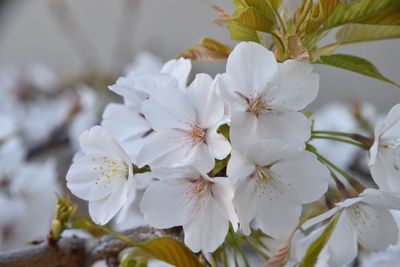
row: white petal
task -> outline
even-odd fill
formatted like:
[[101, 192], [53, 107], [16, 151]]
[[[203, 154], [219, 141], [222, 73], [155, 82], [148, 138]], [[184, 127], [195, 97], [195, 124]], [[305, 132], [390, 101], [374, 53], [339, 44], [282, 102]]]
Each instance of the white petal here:
[[175, 77], [178, 81], [179, 85], [178, 85], [181, 89], [185, 88], [187, 80], [188, 77], [191, 70], [191, 61], [188, 59], [180, 58], [178, 59], [173, 59], [167, 62], [163, 67], [161, 71], [161, 73], [166, 73], [170, 74]]
[[255, 168], [254, 164], [238, 152], [236, 151], [238, 150], [233, 150], [227, 166], [227, 173], [228, 177], [232, 179], [234, 184], [235, 183], [240, 180], [247, 178], [248, 176], [254, 172]]
[[231, 126], [230, 131], [230, 138], [232, 145], [232, 147], [240, 151], [245, 151], [248, 147], [257, 137], [256, 132], [258, 121], [257, 117], [253, 113], [237, 111], [232, 114]]
[[195, 203], [194, 199], [191, 200], [187, 192], [192, 183], [182, 179], [178, 180], [158, 181], [151, 184], [146, 190], [140, 204], [140, 210], [144, 214], [146, 222], [150, 225], [157, 228], [168, 228], [186, 224], [195, 216], [194, 212]]
[[400, 104], [396, 104], [398, 105], [393, 106], [389, 112], [381, 125], [380, 134], [383, 137], [398, 137], [400, 134]]
[[395, 161], [398, 160], [395, 155], [393, 155], [389, 149], [383, 148], [379, 149], [378, 153], [375, 159], [375, 163], [369, 166], [370, 168], [371, 174], [374, 181], [379, 187], [380, 189], [389, 191], [400, 192], [400, 183], [399, 174], [400, 176], [399, 164]]
[[236, 187], [235, 195], [233, 200], [233, 204], [236, 210], [240, 224], [241, 231], [246, 235], [249, 235], [251, 231], [250, 228], [250, 223], [252, 219], [256, 216], [257, 208], [257, 201], [256, 183], [255, 179], [251, 178], [246, 178]]
[[369, 204], [387, 209], [400, 209], [400, 194], [385, 191], [371, 188], [366, 188], [360, 195], [363, 199], [362, 201]]
[[210, 171], [214, 168], [215, 164], [215, 161], [213, 156], [210, 152], [207, 145], [205, 143], [201, 143], [196, 145], [193, 149], [193, 156], [191, 160], [188, 156], [187, 162], [198, 169], [200, 171], [204, 173], [206, 173]]
[[231, 151], [231, 146], [228, 140], [221, 134], [219, 134], [215, 132], [207, 131], [206, 136], [206, 142], [208, 146], [208, 148], [210, 152], [215, 158], [220, 159], [224, 159]]
[[278, 68], [274, 55], [274, 54], [263, 46], [254, 42], [240, 42], [234, 49], [228, 57], [226, 71], [229, 75], [239, 81], [242, 86], [239, 91], [247, 97], [255, 91], [262, 92], [275, 74]]
[[[223, 184], [215, 183], [212, 187], [212, 192], [215, 204], [216, 204], [218, 208], [220, 213], [228, 220], [232, 223], [233, 228], [236, 232], [238, 225], [238, 217], [235, 211], [232, 201], [234, 196], [234, 192], [233, 187], [229, 184]], [[227, 180], [229, 179], [223, 178], [221, 178]], [[213, 180], [216, 181], [215, 177]]]
[[301, 214], [302, 208], [300, 199], [293, 185], [289, 183], [281, 177], [271, 184], [265, 185], [266, 184], [257, 185], [257, 190], [256, 194], [257, 202], [257, 208], [256, 221], [263, 232], [277, 239], [286, 240], [290, 235], [298, 223]]
[[140, 114], [140, 110], [138, 107], [112, 103], [107, 106], [104, 111], [103, 116], [102, 126], [115, 138], [119, 141], [124, 141], [136, 138], [140, 138], [151, 129], [151, 128], [147, 121]]
[[115, 140], [111, 135], [109, 135], [105, 129], [99, 126], [94, 126], [90, 129], [81, 134], [80, 139], [80, 145], [83, 152], [87, 155], [93, 154], [106, 156], [112, 159], [117, 160], [124, 160], [128, 164], [130, 164], [130, 160], [129, 157], [119, 144]]
[[288, 60], [283, 63], [279, 64], [278, 79], [278, 86], [269, 92], [267, 96], [273, 98], [273, 103], [287, 108], [296, 111], [303, 109], [313, 101], [317, 96], [319, 88], [319, 78], [318, 74], [312, 72], [313, 68], [311, 64], [307, 62], [291, 60]]
[[308, 120], [302, 113], [290, 111], [280, 111], [269, 113], [259, 115], [257, 129], [257, 134], [259, 138], [266, 139], [270, 139], [270, 138], [283, 140], [299, 146], [300, 147], [304, 147], [304, 142], [310, 138], [311, 133], [310, 128], [310, 124]]
[[210, 76], [206, 74], [198, 74], [191, 84], [187, 90], [188, 98], [196, 109], [197, 115], [197, 121], [200, 127], [205, 128], [209, 128], [215, 126], [224, 116], [225, 107], [222, 98], [216, 94], [215, 84]]
[[172, 129], [170, 130], [166, 130], [159, 132], [154, 133], [148, 143], [144, 145], [137, 158], [137, 165], [141, 167], [147, 164], [153, 167], [175, 167], [185, 165], [193, 160], [195, 150], [192, 146], [185, 143], [185, 139], [187, 136], [187, 134], [178, 130]]
[[185, 243], [192, 251], [197, 252], [201, 250], [205, 252], [211, 252], [217, 249], [223, 242], [227, 234], [229, 228], [229, 224], [227, 219], [221, 214], [216, 204], [212, 198], [211, 198], [206, 207], [202, 208], [195, 218], [189, 223], [183, 226], [185, 235]]
[[303, 223], [301, 227], [303, 230], [307, 230], [311, 227], [317, 224], [322, 222], [327, 219], [333, 216], [338, 210], [337, 206], [319, 215], [308, 220], [304, 223]]
[[196, 120], [196, 114], [195, 109], [190, 102], [186, 94], [181, 90], [174, 88], [164, 88], [164, 89], [156, 91], [149, 100], [143, 102], [141, 109], [147, 121], [150, 123], [151, 127], [157, 131], [170, 128], [187, 129], [191, 129], [189, 124], [195, 124]]
[[198, 179], [201, 175], [199, 171], [191, 166], [181, 166], [183, 167], [169, 168], [152, 168], [152, 175], [158, 179], [160, 180], [173, 179], [189, 179], [187, 178], [194, 179]]
[[218, 75], [218, 77], [216, 77], [216, 82], [221, 94], [229, 103], [233, 111], [246, 111], [248, 107], [248, 104], [244, 98], [239, 96], [236, 92], [241, 92], [242, 85], [227, 73], [223, 73], [225, 74]]
[[[103, 199], [89, 202], [89, 212], [91, 217], [95, 223], [103, 225], [113, 218], [127, 201], [128, 198], [128, 189], [125, 183], [120, 182], [118, 185], [109, 196]], [[131, 194], [135, 194], [134, 190], [133, 192], [129, 192]]]
[[132, 161], [136, 162], [136, 157], [143, 145], [147, 142], [147, 138], [152, 134], [152, 130], [149, 124], [141, 114], [138, 107], [130, 105], [130, 106], [119, 104], [109, 104], [104, 111], [102, 125], [121, 145], [130, 156]]
[[97, 161], [92, 161], [92, 158], [88, 156], [84, 156], [79, 159], [79, 161], [73, 163], [67, 173], [66, 178], [67, 182], [67, 186], [71, 191], [75, 195], [82, 199], [87, 200], [100, 200], [106, 197], [112, 193], [120, 184], [125, 182], [127, 178], [125, 175], [122, 175], [117, 177], [113, 177], [109, 179], [105, 179], [103, 174], [101, 175], [102, 170], [99, 168], [103, 166]]
[[358, 219], [358, 225], [356, 226], [358, 231], [358, 240], [361, 245], [365, 248], [374, 251], [380, 251], [385, 249], [390, 244], [396, 244], [398, 240], [398, 234], [399, 232], [395, 221], [392, 214], [386, 209], [373, 207], [367, 204], [363, 204], [360, 208], [362, 211], [362, 219]]
[[340, 217], [334, 230], [326, 246], [328, 246], [329, 260], [329, 264], [333, 266], [342, 266], [351, 262], [357, 255], [357, 237], [356, 232], [351, 229], [350, 226], [351, 223], [345, 210], [344, 210]]
[[134, 86], [135, 82], [133, 78], [131, 77], [121, 77], [115, 82], [117, 83], [113, 85], [108, 87], [109, 89], [110, 90], [123, 97], [125, 103], [140, 105], [142, 101], [148, 97], [148, 94], [144, 92], [139, 91], [138, 92]]
[[327, 191], [329, 178], [330, 174], [327, 168], [323, 164], [319, 162], [315, 155], [306, 151], [302, 151], [304, 152], [298, 153], [296, 157], [291, 159], [282, 161], [272, 166], [272, 170], [282, 176], [288, 181], [293, 184], [298, 193], [302, 203], [303, 204], [309, 203], [317, 200]]
[[291, 158], [296, 155], [300, 154], [300, 150], [298, 147], [283, 141], [276, 139], [272, 139], [268, 140], [262, 140], [254, 142], [250, 145], [247, 151], [246, 156], [250, 161], [257, 165], [262, 166], [267, 166], [274, 163]]

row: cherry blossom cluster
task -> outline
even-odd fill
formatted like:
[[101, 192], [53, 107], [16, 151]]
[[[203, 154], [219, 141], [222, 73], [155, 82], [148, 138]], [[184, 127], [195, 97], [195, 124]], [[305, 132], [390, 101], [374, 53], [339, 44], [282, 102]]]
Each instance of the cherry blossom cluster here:
[[[235, 47], [227, 60], [226, 72], [213, 78], [206, 74], [197, 74], [191, 83], [187, 85], [192, 62], [182, 58], [169, 61], [158, 71], [137, 71], [119, 79], [109, 89], [124, 98], [124, 104], [109, 103], [104, 112], [101, 126], [95, 126], [80, 135], [80, 150], [75, 156], [67, 175], [67, 185], [73, 194], [89, 202], [89, 213], [95, 223], [106, 224], [113, 218], [126, 221], [133, 212], [143, 214], [145, 222], [155, 228], [183, 227], [185, 244], [193, 251], [213, 252], [224, 242], [231, 225], [234, 232], [239, 231], [248, 236], [253, 229], [258, 229], [274, 239], [285, 240], [298, 228], [304, 205], [318, 201], [327, 192], [331, 172], [307, 146], [311, 136], [312, 122], [302, 111], [318, 96], [319, 77], [308, 62], [290, 60], [278, 64], [273, 53], [261, 45], [251, 42], [242, 42]], [[373, 178], [380, 189], [367, 189], [359, 195], [336, 204], [334, 208], [305, 223], [302, 228], [307, 229], [334, 216], [340, 216], [338, 223], [322, 254], [329, 266], [339, 266], [351, 262], [357, 254], [357, 243], [371, 250], [380, 250], [397, 242], [398, 228], [389, 209], [400, 209], [400, 200], [396, 197], [400, 190], [400, 104], [391, 110], [385, 120], [375, 128], [375, 141], [371, 148], [369, 164]], [[326, 224], [314, 230], [320, 234]]]

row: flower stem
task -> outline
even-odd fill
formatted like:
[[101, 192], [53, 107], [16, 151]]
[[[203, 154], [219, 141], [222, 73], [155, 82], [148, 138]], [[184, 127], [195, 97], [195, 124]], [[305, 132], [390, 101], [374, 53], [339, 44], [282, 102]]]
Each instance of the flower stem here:
[[223, 248], [223, 257], [224, 267], [229, 267], [228, 257], [225, 245]]
[[358, 182], [350, 175], [338, 167], [330, 161], [315, 151], [312, 152], [319, 158], [319, 160], [327, 165], [328, 165], [343, 176], [349, 183], [354, 189], [356, 192], [360, 192], [364, 190], [364, 186], [363, 186]]
[[312, 134], [324, 134], [331, 135], [342, 136], [352, 138], [350, 137], [354, 134], [350, 133], [346, 133], [337, 131], [312, 131]]
[[266, 260], [270, 259], [269, 258], [255, 243], [245, 236], [243, 236], [243, 239], [251, 246]]
[[218, 265], [214, 258], [213, 254], [211, 252], [210, 257], [210, 263], [211, 267], [217, 267]]
[[353, 141], [341, 138], [329, 136], [326, 136], [312, 135], [311, 139], [326, 139], [330, 140], [337, 141], [354, 145], [360, 148], [367, 150], [369, 149], [369, 147], [363, 144], [358, 143]]
[[237, 248], [243, 259], [246, 267], [250, 267], [252, 265], [250, 265], [248, 260], [243, 250], [240, 246], [241, 245], [237, 244]]
[[240, 267], [239, 265], [236, 251], [234, 247], [231, 248], [234, 260], [235, 267]]
[[355, 133], [347, 133], [336, 131], [312, 131], [312, 134], [321, 134], [326, 135], [341, 136], [349, 138], [354, 140], [365, 145], [365, 147], [366, 147], [370, 148], [373, 144], [374, 143], [374, 139]]

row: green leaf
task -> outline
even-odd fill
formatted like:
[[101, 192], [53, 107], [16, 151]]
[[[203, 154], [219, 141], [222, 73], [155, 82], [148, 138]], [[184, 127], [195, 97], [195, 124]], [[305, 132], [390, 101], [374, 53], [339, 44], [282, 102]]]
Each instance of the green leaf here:
[[247, 41], [251, 41], [255, 42], [260, 43], [260, 39], [256, 30], [252, 29], [240, 24], [240, 23], [233, 21], [230, 21], [226, 22], [228, 29], [230, 33], [230, 37], [232, 40]]
[[336, 7], [333, 12], [324, 22], [324, 30], [330, 29], [342, 25], [352, 23], [367, 23], [368, 19], [375, 17], [385, 12], [389, 12], [395, 9], [400, 8], [400, 0], [348, 0], [346, 1], [341, 1]]
[[232, 49], [228, 46], [210, 38], [204, 38], [201, 42], [181, 53], [178, 57], [182, 57], [187, 58], [194, 60], [205, 61], [217, 61], [226, 60], [230, 53]]
[[278, 10], [281, 5], [283, 1], [284, 0], [263, 0], [266, 1], [270, 2], [271, 6], [277, 10]]
[[321, 251], [328, 241], [331, 236], [333, 231], [335, 228], [339, 218], [340, 214], [337, 214], [332, 218], [330, 223], [329, 224], [324, 230], [320, 236], [310, 245], [305, 255], [299, 264], [298, 267], [304, 267], [315, 266], [316, 263], [319, 255]]
[[358, 43], [387, 39], [398, 38], [400, 37], [400, 26], [394, 25], [395, 26], [379, 25], [358, 25], [354, 24], [352, 25], [348, 25], [343, 27], [337, 32], [336, 37], [339, 45], [342, 45]]
[[179, 267], [185, 267], [189, 266], [198, 267], [203, 267], [203, 266], [192, 252], [181, 242], [171, 237], [160, 237], [162, 238], [157, 238], [143, 242], [138, 246], [143, 250], [155, 258], [173, 265]]
[[316, 61], [313, 63], [319, 64], [323, 64], [332, 66], [348, 70], [374, 78], [380, 80], [390, 83], [394, 85], [398, 86], [396, 83], [383, 76], [379, 71], [372, 63], [365, 59], [358, 57], [350, 55], [342, 54], [334, 54], [332, 55], [322, 56]]
[[238, 15], [225, 19], [223, 20], [228, 22], [233, 21], [254, 30], [270, 33], [273, 29], [275, 25], [274, 21], [271, 19], [267, 17], [258, 10], [253, 7], [248, 7], [239, 13]]
[[248, 7], [252, 7], [256, 9], [258, 11], [264, 16], [268, 18], [274, 22], [275, 25], [276, 21], [274, 13], [270, 6], [267, 2], [266, 0], [244, 0], [248, 6]]
[[396, 8], [394, 9], [390, 9], [377, 15], [356, 21], [359, 23], [370, 24], [389, 25], [400, 25], [400, 8]]

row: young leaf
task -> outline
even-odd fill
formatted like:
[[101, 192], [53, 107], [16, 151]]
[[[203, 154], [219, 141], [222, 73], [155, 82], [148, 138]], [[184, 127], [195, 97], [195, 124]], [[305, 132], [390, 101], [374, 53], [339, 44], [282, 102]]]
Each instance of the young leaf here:
[[332, 55], [322, 56], [316, 61], [313, 63], [320, 64], [330, 65], [332, 66], [348, 70], [374, 78], [380, 80], [390, 83], [394, 85], [398, 86], [396, 83], [383, 76], [379, 71], [372, 63], [365, 59], [358, 57], [350, 55], [342, 54], [334, 54]]
[[318, 257], [323, 248], [326, 244], [331, 236], [333, 231], [335, 228], [339, 218], [340, 214], [334, 216], [329, 224], [324, 230], [320, 236], [310, 245], [305, 255], [299, 264], [298, 267], [305, 267], [314, 266], [317, 262]]
[[358, 43], [372, 41], [388, 39], [395, 38], [400, 38], [400, 26], [394, 25], [395, 26], [379, 25], [356, 25], [348, 25], [343, 27], [337, 32], [336, 37], [339, 45], [342, 45]]
[[228, 22], [232, 21], [236, 22], [249, 28], [255, 30], [270, 33], [273, 29], [275, 25], [274, 21], [270, 18], [266, 17], [262, 12], [252, 7], [248, 7], [242, 11], [237, 15], [227, 19], [224, 20]]
[[281, 5], [283, 0], [264, 0], [269, 2], [270, 2], [270, 3], [273, 8], [277, 10]]
[[258, 34], [256, 30], [252, 29], [240, 24], [240, 23], [233, 21], [229, 21], [227, 22], [226, 22], [228, 29], [230, 33], [230, 37], [232, 40], [245, 41], [251, 41], [255, 42], [260, 43], [260, 39]]
[[352, 23], [367, 23], [368, 19], [369, 19], [394, 9], [400, 8], [400, 0], [382, 0], [378, 1], [374, 0], [350, 0], [348, 1], [342, 1], [338, 4], [333, 12], [324, 22], [324, 30], [330, 29], [342, 25]]
[[400, 8], [394, 8], [396, 9], [391, 9], [374, 16], [359, 20], [358, 23], [370, 24], [389, 25], [400, 25]]
[[275, 17], [270, 5], [265, 1], [267, 0], [245, 0], [246, 4], [250, 7], [252, 7], [254, 8], [266, 17], [272, 20], [274, 23], [275, 25]]
[[171, 237], [160, 237], [142, 243], [138, 246], [147, 253], [155, 258], [173, 265], [179, 267], [193, 266], [194, 267], [201, 267], [203, 266], [191, 251], [181, 242]]
[[180, 54], [178, 57], [188, 58], [192, 60], [207, 61], [217, 61], [226, 60], [229, 55], [231, 51], [230, 47], [223, 44], [210, 38], [204, 38], [200, 43], [189, 49]]

